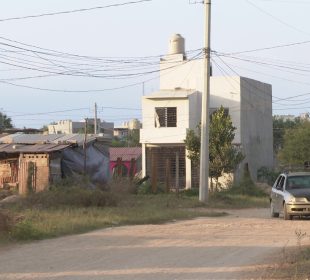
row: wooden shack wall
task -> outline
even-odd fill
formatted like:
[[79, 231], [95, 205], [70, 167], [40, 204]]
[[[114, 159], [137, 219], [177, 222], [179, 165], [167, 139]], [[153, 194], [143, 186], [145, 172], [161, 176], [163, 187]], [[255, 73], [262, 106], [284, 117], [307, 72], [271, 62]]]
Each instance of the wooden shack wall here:
[[[31, 182], [33, 192], [37, 192], [45, 190], [49, 183], [50, 172], [49, 167], [49, 154], [21, 154], [19, 161], [19, 194], [27, 194], [29, 186], [26, 185]], [[30, 171], [31, 162], [33, 165], [33, 172]], [[32, 179], [28, 181], [28, 177], [31, 173]]]

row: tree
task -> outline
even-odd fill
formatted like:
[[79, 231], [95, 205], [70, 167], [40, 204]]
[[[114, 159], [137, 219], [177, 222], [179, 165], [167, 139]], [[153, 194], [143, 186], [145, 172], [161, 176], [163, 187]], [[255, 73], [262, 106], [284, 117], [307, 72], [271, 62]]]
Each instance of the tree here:
[[5, 114], [0, 112], [0, 129], [14, 128], [13, 127], [13, 126], [11, 118], [10, 118]]
[[[219, 184], [218, 180], [223, 174], [233, 172], [237, 166], [244, 158], [241, 152], [232, 144], [235, 134], [236, 129], [232, 124], [231, 117], [225, 113], [225, 109], [221, 106], [212, 116], [210, 123], [209, 152], [209, 160], [210, 164], [209, 169], [209, 175], [211, 179], [211, 191], [213, 188], [213, 179], [215, 179], [215, 187], [217, 188]], [[192, 160], [194, 164], [199, 164], [200, 154], [200, 129], [198, 126], [198, 135], [192, 130], [188, 131], [185, 141], [186, 148], [188, 151], [188, 158]]]
[[127, 140], [129, 148], [130, 147], [137, 147], [141, 146], [140, 141], [139, 143], [140, 139], [140, 129], [131, 129], [133, 130], [129, 130], [128, 133]]
[[298, 118], [293, 119], [295, 120], [285, 120], [281, 118], [273, 117], [273, 145], [275, 154], [276, 154], [282, 149], [284, 141], [284, 137], [285, 133], [286, 130], [298, 127], [301, 123], [300, 119]]
[[296, 128], [286, 129], [284, 136], [283, 148], [279, 151], [279, 157], [280, 163], [291, 166], [294, 165], [303, 166], [306, 161], [310, 161], [310, 147], [309, 143], [310, 135], [310, 122], [304, 121]]
[[128, 135], [126, 137], [122, 138], [114, 137], [111, 144], [112, 147], [139, 147], [142, 145], [139, 143], [140, 139], [140, 130], [138, 129], [133, 129], [128, 131]]

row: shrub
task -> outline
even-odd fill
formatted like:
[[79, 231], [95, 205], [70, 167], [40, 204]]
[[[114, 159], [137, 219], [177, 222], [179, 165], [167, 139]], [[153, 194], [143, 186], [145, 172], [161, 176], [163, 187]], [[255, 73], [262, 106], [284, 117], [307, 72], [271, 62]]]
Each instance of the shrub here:
[[217, 192], [215, 192], [214, 196], [217, 197], [217, 196], [222, 198], [226, 195], [241, 195], [248, 196], [263, 197], [267, 195], [265, 191], [255, 185], [250, 176], [249, 172], [245, 171], [243, 177], [239, 183], [236, 183], [232, 184], [232, 186], [227, 189]]
[[279, 176], [280, 172], [275, 171], [266, 167], [261, 167], [257, 172], [257, 178], [259, 182], [266, 183], [271, 186], [273, 185], [278, 176]]
[[187, 189], [182, 191], [181, 194], [186, 196], [193, 197], [199, 196], [199, 188], [194, 188], [190, 189]]
[[104, 191], [97, 189], [90, 189], [78, 187], [68, 187], [66, 188], [52, 188], [51, 190], [35, 193], [30, 194], [21, 201], [21, 206], [29, 207], [50, 208], [61, 206], [88, 207], [96, 207], [115, 206], [117, 205], [117, 201], [115, 196], [109, 192]]
[[21, 222], [16, 224], [12, 229], [12, 230], [10, 233], [10, 237], [16, 240], [36, 240], [41, 238], [42, 234], [40, 231], [35, 228], [29, 220], [25, 220]]
[[152, 186], [150, 182], [144, 182], [144, 183], [137, 187], [137, 193], [140, 194], [152, 194], [165, 193], [165, 186], [161, 184], [159, 184], [157, 185], [157, 189], [156, 193], [153, 193]]
[[129, 178], [116, 178], [111, 181], [104, 187], [114, 194], [120, 195], [135, 194], [137, 193], [137, 187], [134, 181], [130, 181]]

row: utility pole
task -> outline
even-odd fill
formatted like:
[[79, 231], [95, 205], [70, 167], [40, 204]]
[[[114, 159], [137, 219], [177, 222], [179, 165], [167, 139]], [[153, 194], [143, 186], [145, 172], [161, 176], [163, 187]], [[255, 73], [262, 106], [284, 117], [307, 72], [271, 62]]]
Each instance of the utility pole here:
[[210, 53], [211, 18], [211, 0], [204, 0], [205, 18], [205, 35], [204, 58], [204, 89], [202, 95], [201, 130], [201, 138], [200, 161], [200, 173], [199, 196], [199, 200], [203, 202], [208, 202], [209, 176], [209, 110], [210, 88]]
[[86, 117], [85, 121], [84, 132], [84, 140], [83, 144], [84, 156], [84, 165], [83, 167], [84, 175], [86, 175], [87, 163], [87, 132], [88, 120]]
[[1, 117], [0, 122], [0, 131], [4, 130], [5, 129], [4, 124], [4, 113], [3, 108], [0, 108], [0, 119]]
[[94, 115], [95, 113], [94, 118], [94, 133], [96, 136], [97, 132], [97, 105], [95, 102], [94, 109]]

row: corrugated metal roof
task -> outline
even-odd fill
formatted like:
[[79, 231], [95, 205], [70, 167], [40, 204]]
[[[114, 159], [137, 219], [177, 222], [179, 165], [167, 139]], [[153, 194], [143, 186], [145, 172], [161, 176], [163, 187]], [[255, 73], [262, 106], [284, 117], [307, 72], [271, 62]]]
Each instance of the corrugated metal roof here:
[[[51, 143], [58, 144], [71, 143], [75, 143], [81, 146], [84, 142], [84, 135], [82, 134], [51, 134], [47, 135], [39, 134], [23, 134], [17, 133], [19, 134], [13, 134], [0, 138], [0, 143], [4, 143], [23, 144], [40, 144]], [[96, 140], [96, 136], [92, 135], [88, 135], [87, 138], [87, 143], [91, 142]]]
[[[84, 143], [84, 135], [82, 134], [62, 134], [61, 136], [53, 141], [55, 143], [76, 143], [80, 145]], [[87, 135], [86, 143], [92, 142], [96, 140], [96, 136], [92, 135]]]
[[31, 134], [24, 134], [18, 133], [16, 134], [11, 134], [1, 138], [0, 141], [2, 143], [6, 143], [25, 144], [29, 144], [50, 143], [54, 141], [55, 139], [59, 138], [59, 135], [55, 134], [56, 135]]
[[116, 161], [118, 157], [119, 158], [122, 158], [122, 161], [129, 161], [133, 158], [137, 160], [142, 154], [142, 148], [140, 147], [114, 147], [116, 148], [111, 148], [109, 149], [110, 155], [110, 161]]
[[48, 153], [60, 151], [66, 148], [70, 147], [70, 145], [68, 144], [57, 144], [51, 143], [49, 144], [32, 144], [28, 145], [20, 144], [0, 144], [0, 154], [1, 152], [8, 153]]

